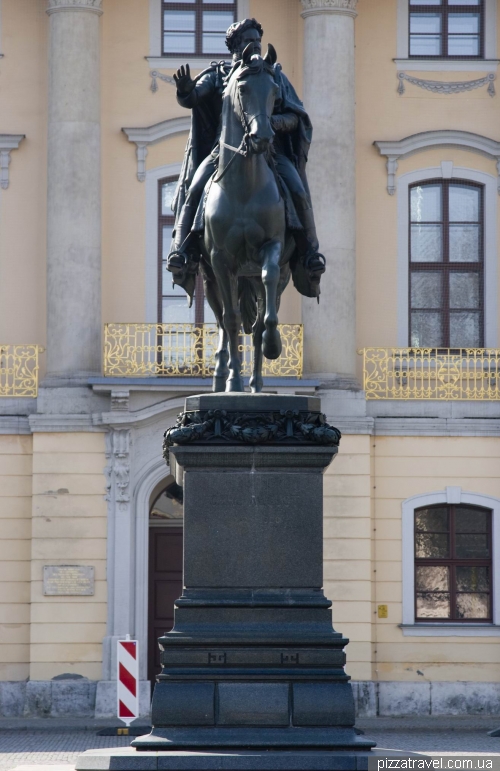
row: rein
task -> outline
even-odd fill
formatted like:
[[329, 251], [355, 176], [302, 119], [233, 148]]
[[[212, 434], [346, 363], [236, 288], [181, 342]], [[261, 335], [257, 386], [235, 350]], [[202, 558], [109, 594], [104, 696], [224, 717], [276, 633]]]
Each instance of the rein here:
[[237, 88], [237, 97], [241, 114], [240, 121], [244, 126], [245, 132], [239, 147], [237, 148], [228, 144], [221, 139], [219, 141], [220, 145], [232, 151], [234, 154], [226, 166], [219, 174], [214, 177], [213, 182], [219, 182], [225, 175], [231, 166], [238, 154], [244, 157], [248, 157], [250, 150], [249, 139], [250, 141], [250, 123], [256, 116], [251, 116], [250, 120], [248, 119], [241, 100], [241, 94]]

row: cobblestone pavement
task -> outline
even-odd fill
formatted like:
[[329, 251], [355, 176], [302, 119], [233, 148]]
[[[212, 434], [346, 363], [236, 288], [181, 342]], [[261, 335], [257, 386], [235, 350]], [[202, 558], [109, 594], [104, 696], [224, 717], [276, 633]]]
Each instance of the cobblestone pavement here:
[[[500, 726], [500, 717], [494, 718], [430, 718], [400, 719], [380, 718], [360, 719], [357, 724], [365, 734], [376, 741], [379, 748], [435, 754], [472, 754], [500, 755], [500, 737], [495, 738], [487, 736], [487, 731]], [[77, 757], [87, 749], [126, 747], [131, 741], [130, 737], [110, 737], [98, 736], [87, 724], [84, 731], [69, 727], [61, 733], [55, 728], [34, 730], [28, 725], [22, 731], [20, 727], [0, 728], [0, 771], [16, 770], [23, 771], [49, 766], [56, 767], [50, 771], [72, 771]]]

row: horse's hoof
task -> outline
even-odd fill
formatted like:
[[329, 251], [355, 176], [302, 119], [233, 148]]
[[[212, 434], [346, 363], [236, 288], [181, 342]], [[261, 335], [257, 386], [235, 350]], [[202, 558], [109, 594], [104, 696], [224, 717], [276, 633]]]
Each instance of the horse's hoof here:
[[260, 393], [262, 392], [263, 382], [262, 378], [255, 380], [251, 379], [249, 384], [252, 393]]
[[274, 360], [279, 358], [282, 352], [282, 344], [279, 331], [276, 327], [275, 329], [266, 329], [263, 334], [262, 339], [262, 348], [263, 354], [267, 359]]
[[239, 376], [228, 379], [226, 382], [226, 386], [225, 391], [232, 393], [240, 393], [244, 392], [243, 382], [240, 376]]
[[212, 392], [217, 393], [225, 392], [226, 386], [227, 376], [213, 376], [213, 385]]

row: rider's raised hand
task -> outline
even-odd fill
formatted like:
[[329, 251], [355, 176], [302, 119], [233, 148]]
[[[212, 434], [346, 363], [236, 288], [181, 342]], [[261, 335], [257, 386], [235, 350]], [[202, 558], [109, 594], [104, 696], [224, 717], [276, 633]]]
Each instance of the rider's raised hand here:
[[195, 85], [195, 81], [191, 77], [189, 63], [184, 66], [181, 66], [173, 76], [177, 89], [178, 93], [182, 95], [188, 95], [193, 89]]

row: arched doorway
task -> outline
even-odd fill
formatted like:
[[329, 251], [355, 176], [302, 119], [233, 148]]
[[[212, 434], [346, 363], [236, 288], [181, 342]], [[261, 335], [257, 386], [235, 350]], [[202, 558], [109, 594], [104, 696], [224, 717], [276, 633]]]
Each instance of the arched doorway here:
[[148, 678], [154, 685], [155, 677], [160, 671], [160, 653], [157, 641], [159, 636], [173, 628], [174, 602], [182, 594], [183, 582], [182, 570], [183, 562], [183, 508], [178, 499], [178, 489], [175, 484], [173, 477], [169, 477], [163, 484], [160, 492], [153, 493], [149, 511], [149, 552], [148, 585]]

